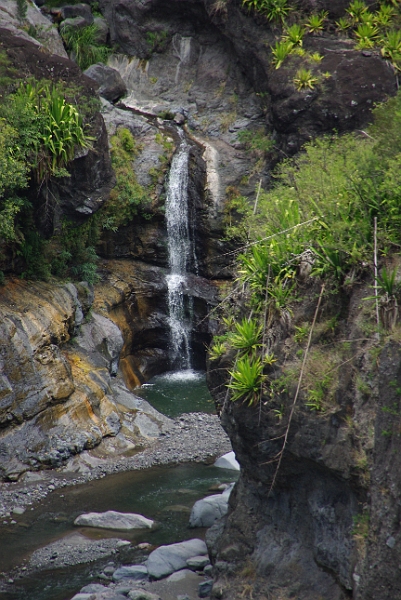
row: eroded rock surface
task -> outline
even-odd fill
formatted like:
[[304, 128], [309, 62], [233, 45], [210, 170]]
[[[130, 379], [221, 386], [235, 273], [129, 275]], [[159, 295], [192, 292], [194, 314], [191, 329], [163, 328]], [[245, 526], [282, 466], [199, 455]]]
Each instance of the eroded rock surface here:
[[[98, 445], [104, 438], [117, 436], [120, 446], [119, 453], [131, 451], [138, 443], [143, 444], [158, 437], [161, 428], [169, 421], [141, 399], [135, 399], [121, 380], [115, 379], [120, 351], [123, 346], [123, 339], [117, 326], [108, 318], [96, 313], [89, 317], [93, 293], [87, 284], [68, 284], [56, 286], [44, 283], [29, 283], [16, 279], [8, 281], [7, 286], [0, 288], [0, 379], [1, 383], [0, 406], [0, 467], [3, 477], [14, 480], [24, 471], [45, 466], [58, 466], [71, 456]], [[112, 451], [118, 451], [115, 444]]]

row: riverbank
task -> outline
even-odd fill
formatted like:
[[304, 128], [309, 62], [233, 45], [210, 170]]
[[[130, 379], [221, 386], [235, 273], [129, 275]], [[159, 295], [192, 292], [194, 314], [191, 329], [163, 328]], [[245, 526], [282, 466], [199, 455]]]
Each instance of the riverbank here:
[[171, 465], [189, 462], [211, 462], [214, 458], [231, 450], [231, 444], [216, 415], [201, 413], [188, 413], [170, 421], [157, 440], [144, 450], [130, 457], [102, 458], [97, 457], [96, 449], [84, 452], [69, 460], [65, 466], [55, 470], [27, 472], [16, 482], [0, 483], [0, 514], [3, 524], [14, 524], [13, 515], [21, 514], [29, 507], [33, 507], [54, 490], [69, 486], [83, 484], [110, 474], [133, 470], [140, 470], [160, 465]]

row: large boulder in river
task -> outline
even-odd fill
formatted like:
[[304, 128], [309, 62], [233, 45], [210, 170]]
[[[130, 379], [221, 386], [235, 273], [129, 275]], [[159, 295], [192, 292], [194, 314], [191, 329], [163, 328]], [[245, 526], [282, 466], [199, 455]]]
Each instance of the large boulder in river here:
[[165, 546], [161, 546], [155, 550], [150, 554], [146, 563], [150, 579], [160, 579], [167, 576], [176, 571], [183, 569], [187, 566], [187, 560], [195, 556], [207, 554], [207, 548], [204, 541], [197, 538]]
[[108, 529], [131, 530], [136, 529], [151, 528], [155, 522], [139, 514], [131, 513], [122, 513], [114, 511], [107, 511], [103, 513], [97, 513], [95, 512], [83, 514], [77, 517], [74, 522], [74, 525]]
[[98, 94], [110, 102], [114, 102], [116, 101], [127, 93], [127, 87], [120, 74], [117, 70], [101, 63], [92, 65], [84, 71], [84, 74], [94, 80], [99, 85]]
[[189, 522], [190, 527], [211, 527], [217, 519], [223, 518], [228, 510], [228, 503], [229, 497], [234, 486], [232, 483], [222, 494], [217, 494], [198, 500], [194, 505], [191, 512]]
[[240, 470], [240, 466], [237, 460], [236, 459], [235, 454], [232, 450], [231, 452], [227, 453], [216, 460], [214, 464], [215, 467], [223, 468], [238, 471]]

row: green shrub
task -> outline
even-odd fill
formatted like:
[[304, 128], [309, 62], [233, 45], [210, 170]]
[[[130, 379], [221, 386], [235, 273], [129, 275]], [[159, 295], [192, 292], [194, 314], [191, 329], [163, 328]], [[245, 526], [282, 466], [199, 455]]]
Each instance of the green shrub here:
[[271, 47], [273, 58], [273, 63], [276, 69], [280, 68], [284, 61], [293, 51], [294, 47], [292, 42], [288, 40], [280, 40], [282, 41], [277, 41], [274, 47]]
[[150, 201], [150, 191], [146, 189], [138, 183], [136, 177], [133, 167], [133, 161], [138, 152], [138, 149], [134, 138], [129, 130], [125, 128], [119, 128], [116, 133], [111, 139], [111, 156], [112, 164], [116, 177], [116, 185], [112, 191], [108, 200], [101, 208], [98, 212], [97, 218], [102, 228], [116, 231], [120, 226], [128, 224], [139, 213], [145, 213], [149, 207]]
[[245, 318], [239, 323], [235, 323], [235, 329], [229, 338], [229, 342], [232, 347], [238, 350], [242, 353], [251, 353], [261, 346], [262, 331], [262, 327], [258, 324], [256, 320]]
[[260, 397], [261, 387], [265, 379], [263, 372], [263, 365], [260, 358], [246, 355], [237, 360], [234, 370], [230, 371], [231, 383], [227, 385], [232, 392], [231, 399], [234, 402], [238, 400], [242, 400], [250, 406], [255, 405], [258, 401]]
[[82, 28], [79, 28], [67, 26], [60, 32], [68, 52], [71, 53], [74, 60], [82, 70], [87, 69], [90, 65], [101, 62], [105, 64], [112, 49], [97, 42], [97, 37], [98, 33], [96, 24], [92, 24]]
[[318, 82], [318, 78], [313, 75], [311, 70], [304, 68], [299, 68], [297, 72], [295, 77], [294, 77], [293, 81], [298, 91], [302, 90], [307, 89], [313, 90]]

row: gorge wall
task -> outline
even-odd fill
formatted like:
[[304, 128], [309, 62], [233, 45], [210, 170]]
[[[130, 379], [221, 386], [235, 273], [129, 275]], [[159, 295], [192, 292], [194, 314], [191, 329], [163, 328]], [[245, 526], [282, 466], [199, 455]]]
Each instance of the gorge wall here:
[[[44, 236], [51, 237], [66, 216], [80, 225], [105, 203], [114, 184], [107, 141], [123, 126], [134, 134], [138, 151], [132, 163], [140, 184], [149, 190], [150, 216], [141, 214], [117, 231], [104, 231], [97, 245], [99, 282], [93, 291], [86, 283], [24, 282], [15, 277], [19, 259], [6, 250], [0, 264], [6, 275], [6, 284], [0, 287], [1, 334], [0, 437], [0, 467], [3, 478], [15, 481], [25, 470], [58, 467], [70, 456], [105, 442], [112, 452], [129, 452], [150, 442], [163, 426], [163, 418], [136, 401], [129, 390], [169, 367], [166, 274], [168, 265], [164, 208], [168, 167], [175, 144], [175, 128], [183, 126], [193, 144], [190, 155], [191, 173], [189, 191], [198, 268], [189, 281], [188, 294], [194, 298], [196, 367], [204, 365], [206, 344], [217, 330], [217, 323], [206, 315], [217, 304], [219, 287], [231, 277], [232, 242], [223, 241], [223, 229], [230, 215], [229, 198], [246, 195], [253, 204], [258, 183], [268, 185], [271, 166], [285, 156], [294, 154], [305, 141], [324, 133], [358, 130], [367, 125], [373, 105], [396, 93], [395, 70], [375, 52], [361, 52], [330, 28], [322, 35], [307, 35], [304, 49], [323, 55], [319, 70], [331, 75], [313, 89], [297, 90], [292, 81], [303, 57], [293, 56], [281, 69], [274, 69], [270, 58], [274, 31], [264, 18], [243, 9], [239, 1], [215, 2], [211, 0], [100, 0], [99, 7], [109, 26], [111, 43], [119, 48], [108, 62], [121, 76], [128, 92], [117, 104], [103, 98], [101, 111], [94, 118], [94, 150], [72, 161], [71, 177], [51, 182], [44, 190], [31, 189], [37, 223]], [[381, 434], [392, 426], [383, 405], [399, 411], [398, 387], [400, 371], [398, 342], [386, 345], [376, 362], [371, 360], [369, 342], [354, 345], [358, 360], [345, 366], [336, 406], [323, 417], [301, 408], [295, 414], [286, 451], [272, 495], [269, 490], [276, 465], [269, 462], [279, 453], [284, 424], [262, 405], [262, 409], [224, 402], [223, 387], [228, 362], [210, 363], [209, 381], [222, 412], [222, 425], [228, 432], [241, 467], [240, 481], [231, 497], [230, 515], [208, 536], [217, 574], [213, 592], [215, 598], [327, 600], [392, 600], [400, 595], [399, 504], [400, 491], [397, 438]], [[25, 77], [71, 79], [93, 95], [96, 87], [66, 56], [60, 43], [46, 51], [44, 39], [37, 41], [19, 30], [11, 4], [0, 22], [0, 46]], [[363, 338], [356, 318], [360, 301], [370, 291], [360, 289], [339, 300], [344, 307], [339, 336]], [[327, 10], [332, 21], [344, 14], [347, 1], [303, 1], [303, 11]], [[248, 146], [240, 134], [245, 130], [273, 139], [275, 146], [266, 152]], [[372, 376], [368, 393], [352, 385], [355, 369]], [[283, 361], [291, 337], [285, 330], [277, 337], [275, 350]], [[304, 305], [292, 322], [301, 322], [311, 307]], [[367, 505], [370, 516], [369, 536], [363, 528]], [[346, 417], [355, 416], [352, 428]]]

